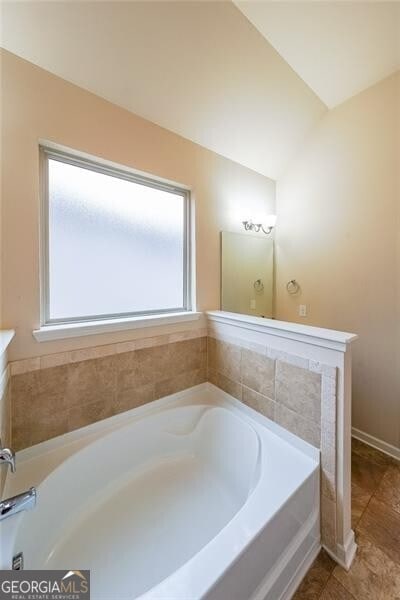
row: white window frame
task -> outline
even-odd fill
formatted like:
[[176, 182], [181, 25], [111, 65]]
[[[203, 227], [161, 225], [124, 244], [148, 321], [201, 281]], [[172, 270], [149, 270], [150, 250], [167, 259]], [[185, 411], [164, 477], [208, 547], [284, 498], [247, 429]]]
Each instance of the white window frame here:
[[[190, 320], [190, 316], [200, 317], [193, 309], [193, 274], [191, 237], [192, 221], [192, 211], [190, 189], [186, 187], [91, 156], [78, 152], [66, 150], [57, 146], [40, 143], [39, 148], [41, 191], [41, 234], [40, 238], [41, 252], [40, 286], [41, 296], [41, 308], [40, 329], [33, 331], [35, 338], [41, 341], [91, 333], [100, 333], [103, 329], [112, 331], [141, 326], [139, 322], [143, 321], [143, 326], [148, 326], [162, 322], [162, 317], [166, 317], [165, 322], [175, 322], [181, 320]], [[184, 239], [183, 268], [184, 284], [183, 305], [176, 308], [123, 313], [117, 313], [58, 319], [50, 319], [49, 246], [49, 204], [48, 171], [49, 159], [84, 168], [93, 171], [180, 195], [184, 200]], [[181, 315], [187, 319], [173, 319]], [[62, 329], [65, 334], [57, 335]]]

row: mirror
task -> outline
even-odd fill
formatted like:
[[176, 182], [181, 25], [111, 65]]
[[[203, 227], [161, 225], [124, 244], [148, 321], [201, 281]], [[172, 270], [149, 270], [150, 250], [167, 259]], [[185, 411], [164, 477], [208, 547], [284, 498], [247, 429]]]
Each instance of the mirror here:
[[272, 238], [266, 236], [225, 232], [221, 232], [221, 310], [272, 318], [273, 312], [274, 243]]

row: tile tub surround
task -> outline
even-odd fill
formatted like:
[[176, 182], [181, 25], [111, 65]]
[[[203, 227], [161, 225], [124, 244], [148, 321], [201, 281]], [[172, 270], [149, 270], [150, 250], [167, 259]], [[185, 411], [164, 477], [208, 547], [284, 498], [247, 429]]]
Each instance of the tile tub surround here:
[[20, 361], [11, 364], [12, 430], [12, 443], [16, 451], [151, 401], [206, 381], [206, 338], [202, 329], [195, 332], [154, 337], [110, 346], [93, 348]]
[[334, 546], [336, 537], [334, 503], [336, 499], [335, 441], [336, 433], [336, 369], [320, 364], [310, 363], [297, 356], [280, 353], [266, 347], [253, 345], [253, 349], [226, 340], [208, 337], [208, 379], [222, 389], [316, 447], [321, 449], [321, 510], [323, 542], [329, 547]]
[[351, 362], [349, 344], [356, 336], [314, 328], [216, 311], [208, 314], [208, 328], [188, 331], [39, 357], [11, 363], [11, 387], [14, 448], [20, 449], [91, 423], [208, 380], [310, 443], [321, 449], [321, 501], [322, 532], [324, 545], [340, 564], [349, 565], [356, 549], [351, 528], [350, 503], [351, 484], [346, 459], [336, 459], [349, 451]]
[[338, 563], [348, 568], [355, 555], [354, 533], [351, 528], [351, 498], [350, 459], [351, 437], [351, 343], [358, 337], [351, 334], [221, 311], [210, 311], [208, 315], [208, 377], [210, 381], [319, 449], [321, 453], [321, 536], [324, 547]]

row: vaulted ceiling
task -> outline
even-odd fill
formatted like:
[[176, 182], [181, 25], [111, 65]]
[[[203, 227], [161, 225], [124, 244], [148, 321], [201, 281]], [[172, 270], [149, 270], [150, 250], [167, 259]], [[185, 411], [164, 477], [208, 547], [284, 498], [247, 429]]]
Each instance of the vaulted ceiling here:
[[[312, 127], [327, 109], [394, 70], [397, 64], [393, 54], [396, 11], [385, 2], [372, 3], [373, 10], [365, 9], [365, 3], [330, 2], [318, 3], [245, 1], [234, 4], [229, 1], [53, 1], [2, 2], [2, 46], [25, 59], [116, 104], [246, 166], [274, 179], [279, 176]], [[344, 5], [354, 6], [354, 11], [338, 9]]]
[[400, 2], [372, 1], [292, 1], [276, 2], [253, 0], [235, 0], [235, 4], [328, 107], [334, 107], [361, 91], [400, 69]]
[[313, 123], [325, 111], [325, 106], [264, 38], [231, 2], [139, 1], [117, 2], [73, 1], [9, 2], [3, 4], [2, 45], [8, 50], [55, 74], [187, 138], [272, 178], [276, 178]]

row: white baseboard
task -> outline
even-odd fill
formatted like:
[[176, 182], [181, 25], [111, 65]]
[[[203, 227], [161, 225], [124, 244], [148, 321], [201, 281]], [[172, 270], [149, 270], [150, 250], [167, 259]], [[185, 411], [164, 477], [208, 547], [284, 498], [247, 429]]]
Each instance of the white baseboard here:
[[377, 449], [395, 459], [400, 460], [400, 448], [387, 443], [371, 435], [364, 432], [353, 427], [352, 430], [352, 437], [357, 439], [376, 449]]

